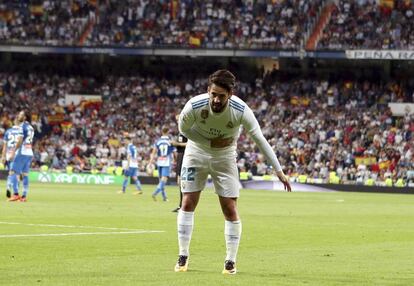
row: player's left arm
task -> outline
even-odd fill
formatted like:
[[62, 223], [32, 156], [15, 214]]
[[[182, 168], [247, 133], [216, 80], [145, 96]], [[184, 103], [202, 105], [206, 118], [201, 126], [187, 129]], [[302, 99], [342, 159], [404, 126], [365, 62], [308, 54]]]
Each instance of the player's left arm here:
[[283, 184], [286, 191], [291, 192], [291, 186], [289, 181], [283, 172], [282, 168], [276, 155], [273, 151], [270, 145], [264, 136], [262, 132], [258, 122], [252, 110], [246, 105], [242, 118], [242, 124], [248, 133], [252, 138], [262, 153], [270, 163], [274, 169], [279, 179]]
[[172, 153], [174, 162], [177, 162], [178, 152], [177, 154], [177, 150], [174, 146], [173, 151]]

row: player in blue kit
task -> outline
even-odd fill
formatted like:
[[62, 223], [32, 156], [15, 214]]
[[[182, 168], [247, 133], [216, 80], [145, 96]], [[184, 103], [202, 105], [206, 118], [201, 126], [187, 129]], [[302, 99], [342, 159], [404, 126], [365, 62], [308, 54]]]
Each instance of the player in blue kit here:
[[149, 165], [152, 165], [157, 156], [157, 165], [159, 176], [159, 183], [156, 190], [152, 195], [155, 202], [157, 194], [161, 192], [164, 201], [168, 201], [167, 196], [165, 190], [165, 186], [167, 182], [169, 176], [173, 158], [173, 155], [176, 149], [171, 143], [169, 136], [168, 137], [169, 131], [169, 127], [162, 127], [162, 135], [160, 139], [158, 139], [153, 148], [150, 158]]
[[135, 145], [133, 143], [129, 134], [125, 138], [125, 142], [127, 146], [127, 155], [128, 165], [124, 173], [125, 176], [124, 179], [122, 187], [122, 191], [118, 192], [124, 194], [130, 177], [135, 181], [136, 189], [137, 191], [133, 194], [141, 194], [143, 193], [140, 180], [138, 178], [138, 158], [137, 149]]
[[7, 189], [6, 194], [7, 198], [11, 198], [11, 191], [13, 187], [11, 179], [11, 168], [10, 170], [11, 164], [11, 157], [15, 150], [18, 138], [22, 135], [22, 130], [21, 126], [15, 125], [14, 126], [6, 130], [5, 134], [4, 135], [4, 142], [2, 150], [1, 163], [3, 163], [8, 171], [9, 171], [9, 174], [7, 178]]
[[[17, 121], [21, 129], [21, 133], [18, 137], [15, 150], [11, 156], [12, 165], [11, 163], [11, 181], [13, 185], [13, 195], [8, 201], [16, 201], [27, 202], [27, 195], [29, 187], [29, 181], [28, 176], [33, 156], [33, 151], [32, 146], [34, 134], [34, 129], [26, 119], [30, 118], [28, 117], [25, 111], [21, 111], [17, 116]], [[21, 197], [19, 196], [18, 183], [18, 176], [22, 176], [23, 186], [23, 192]]]

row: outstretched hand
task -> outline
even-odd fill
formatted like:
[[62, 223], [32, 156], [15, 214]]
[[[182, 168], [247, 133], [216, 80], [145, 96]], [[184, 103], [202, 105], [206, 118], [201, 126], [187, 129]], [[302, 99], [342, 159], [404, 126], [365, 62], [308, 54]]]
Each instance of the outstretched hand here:
[[277, 171], [276, 174], [279, 179], [283, 184], [284, 185], [284, 189], [288, 192], [289, 192], [293, 191], [291, 190], [291, 186], [289, 181], [285, 175], [284, 175], [283, 171]]

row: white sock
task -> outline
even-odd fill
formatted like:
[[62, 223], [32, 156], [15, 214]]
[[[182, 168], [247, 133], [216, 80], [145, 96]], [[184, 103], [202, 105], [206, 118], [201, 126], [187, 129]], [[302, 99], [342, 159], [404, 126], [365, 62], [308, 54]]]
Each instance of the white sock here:
[[226, 260], [230, 260], [236, 262], [236, 260], [242, 229], [242, 224], [240, 220], [238, 221], [227, 221], [226, 219], [225, 224], [225, 230], [226, 252]]
[[193, 229], [194, 221], [194, 212], [188, 212], [180, 210], [178, 211], [177, 222], [178, 237], [179, 249], [179, 255], [182, 255], [189, 256], [189, 248]]

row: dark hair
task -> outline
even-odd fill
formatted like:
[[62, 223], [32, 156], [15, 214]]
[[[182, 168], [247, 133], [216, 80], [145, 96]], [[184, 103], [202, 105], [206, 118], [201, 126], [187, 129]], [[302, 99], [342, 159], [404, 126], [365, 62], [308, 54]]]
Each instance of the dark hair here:
[[234, 89], [236, 84], [235, 85], [236, 78], [230, 71], [222, 69], [224, 70], [218, 70], [209, 76], [208, 81], [208, 85], [210, 86], [213, 84], [225, 89], [229, 92], [230, 92]]
[[23, 109], [20, 111], [24, 113], [24, 120], [30, 122], [31, 120], [31, 112], [27, 109]]

